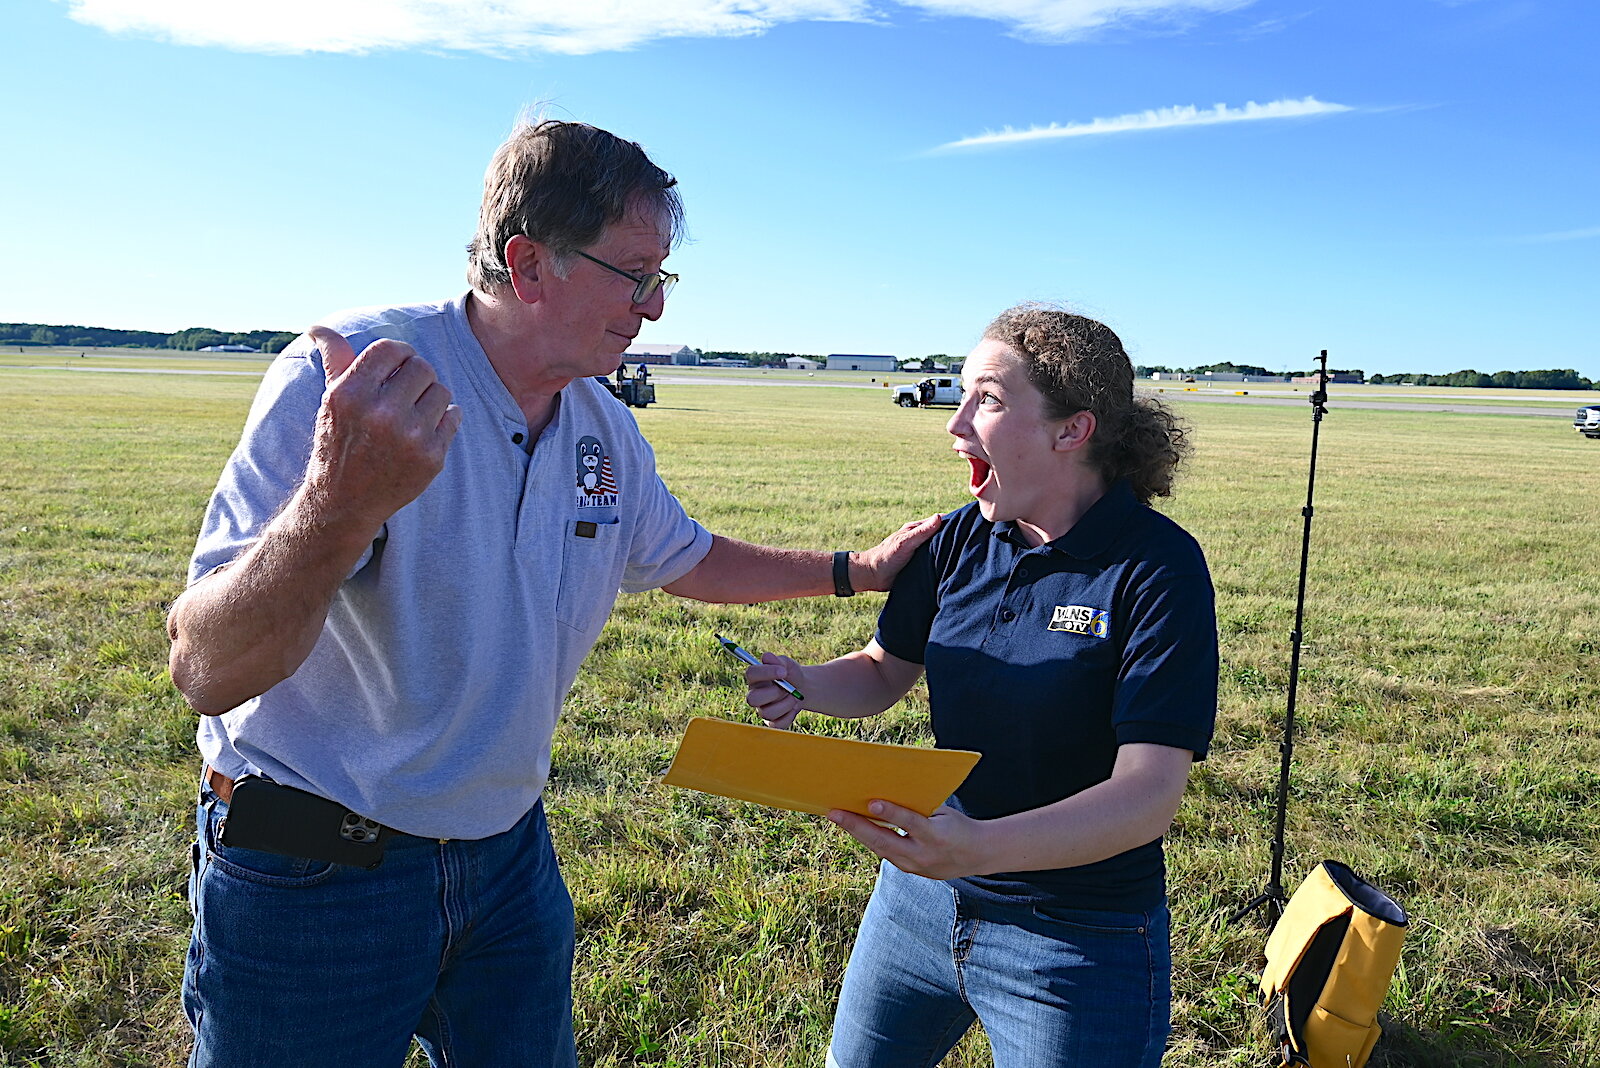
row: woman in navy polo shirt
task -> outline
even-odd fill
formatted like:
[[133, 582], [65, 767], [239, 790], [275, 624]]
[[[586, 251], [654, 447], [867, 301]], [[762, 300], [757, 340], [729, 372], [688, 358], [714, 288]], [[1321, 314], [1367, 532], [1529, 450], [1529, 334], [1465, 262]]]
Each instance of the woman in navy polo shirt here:
[[[982, 759], [948, 804], [928, 817], [876, 800], [871, 815], [906, 831], [902, 836], [854, 813], [835, 811], [828, 817], [884, 859], [844, 979], [828, 1057], [829, 1068], [921, 1068], [937, 1064], [977, 1018], [984, 1024], [998, 1068], [1153, 1066], [1159, 1063], [1169, 1029], [1170, 965], [1162, 838], [1178, 807], [1191, 763], [1207, 754], [1216, 705], [1217, 646], [1213, 591], [1203, 556], [1194, 539], [1147, 503], [1170, 493], [1174, 469], [1187, 450], [1184, 432], [1160, 402], [1134, 395], [1132, 366], [1117, 336], [1101, 323], [1046, 306], [1024, 304], [997, 317], [963, 366], [964, 401], [948, 424], [955, 453], [967, 462], [973, 503], [954, 512], [900, 575], [866, 648], [817, 666], [769, 654], [746, 672], [750, 701], [773, 726], [787, 727], [802, 707], [845, 719], [875, 714], [898, 702], [925, 671], [937, 745], [981, 751]], [[803, 706], [772, 682], [785, 678], [807, 696]]]

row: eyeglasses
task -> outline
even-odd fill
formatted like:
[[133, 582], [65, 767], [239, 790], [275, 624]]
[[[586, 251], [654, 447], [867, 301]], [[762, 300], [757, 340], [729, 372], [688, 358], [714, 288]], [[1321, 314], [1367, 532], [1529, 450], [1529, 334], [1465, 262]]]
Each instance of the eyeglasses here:
[[664, 301], [679, 280], [678, 275], [661, 271], [645, 276], [636, 275], [581, 251], [576, 254], [636, 283], [631, 302], [637, 305], [647, 303], [657, 290], [661, 291]]

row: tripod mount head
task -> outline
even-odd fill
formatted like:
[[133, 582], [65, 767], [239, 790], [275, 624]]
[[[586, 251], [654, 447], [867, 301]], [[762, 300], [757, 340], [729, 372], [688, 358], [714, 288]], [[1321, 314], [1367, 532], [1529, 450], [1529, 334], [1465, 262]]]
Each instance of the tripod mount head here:
[[1327, 350], [1320, 350], [1320, 354], [1317, 359], [1320, 365], [1317, 375], [1318, 384], [1309, 399], [1313, 409], [1313, 420], [1319, 422], [1326, 413], [1328, 372], [1327, 371]]

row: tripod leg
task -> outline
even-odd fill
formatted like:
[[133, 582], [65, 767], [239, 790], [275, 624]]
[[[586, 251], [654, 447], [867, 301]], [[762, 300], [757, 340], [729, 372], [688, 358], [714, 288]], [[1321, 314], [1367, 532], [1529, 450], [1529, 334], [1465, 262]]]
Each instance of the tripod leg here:
[[1286, 901], [1280, 888], [1270, 887], [1249, 901], [1237, 912], [1228, 919], [1229, 924], [1235, 924], [1259, 908], [1266, 906], [1266, 925], [1269, 930], [1275, 926], [1282, 913]]
[[1304, 614], [1309, 557], [1320, 423], [1325, 413], [1327, 380], [1327, 350], [1322, 350], [1320, 356], [1319, 384], [1311, 399], [1313, 419], [1305, 506], [1301, 512], [1303, 520], [1299, 575], [1294, 624], [1290, 637], [1292, 651], [1283, 740], [1280, 745], [1280, 771], [1276, 803], [1271, 872], [1267, 888], [1232, 917], [1230, 923], [1236, 922], [1264, 904], [1268, 907], [1268, 929], [1274, 927], [1288, 901], [1281, 885], [1287, 810], [1295, 729], [1296, 702], [1302, 645]]

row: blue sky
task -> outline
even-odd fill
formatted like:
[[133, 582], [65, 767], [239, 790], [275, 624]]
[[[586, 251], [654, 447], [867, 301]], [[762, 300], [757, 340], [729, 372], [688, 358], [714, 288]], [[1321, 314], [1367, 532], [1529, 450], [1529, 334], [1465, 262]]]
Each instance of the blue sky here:
[[463, 0], [8, 0], [3, 9], [0, 320], [141, 328], [300, 329], [337, 307], [449, 297], [464, 288], [463, 265], [486, 161], [524, 107], [594, 123], [638, 141], [682, 182], [691, 238], [668, 262], [683, 278], [664, 316], [639, 338], [710, 349], [923, 354], [967, 352], [993, 314], [1022, 299], [1060, 300], [1115, 327], [1138, 363], [1190, 366], [1224, 360], [1299, 369], [1327, 347], [1332, 365], [1375, 372], [1571, 367], [1600, 380], [1596, 319], [1600, 258], [1600, 81], [1592, 72], [1600, 6], [1580, 0], [1352, 0], [1336, 3], [1229, 0], [501, 0], [493, 5]]

